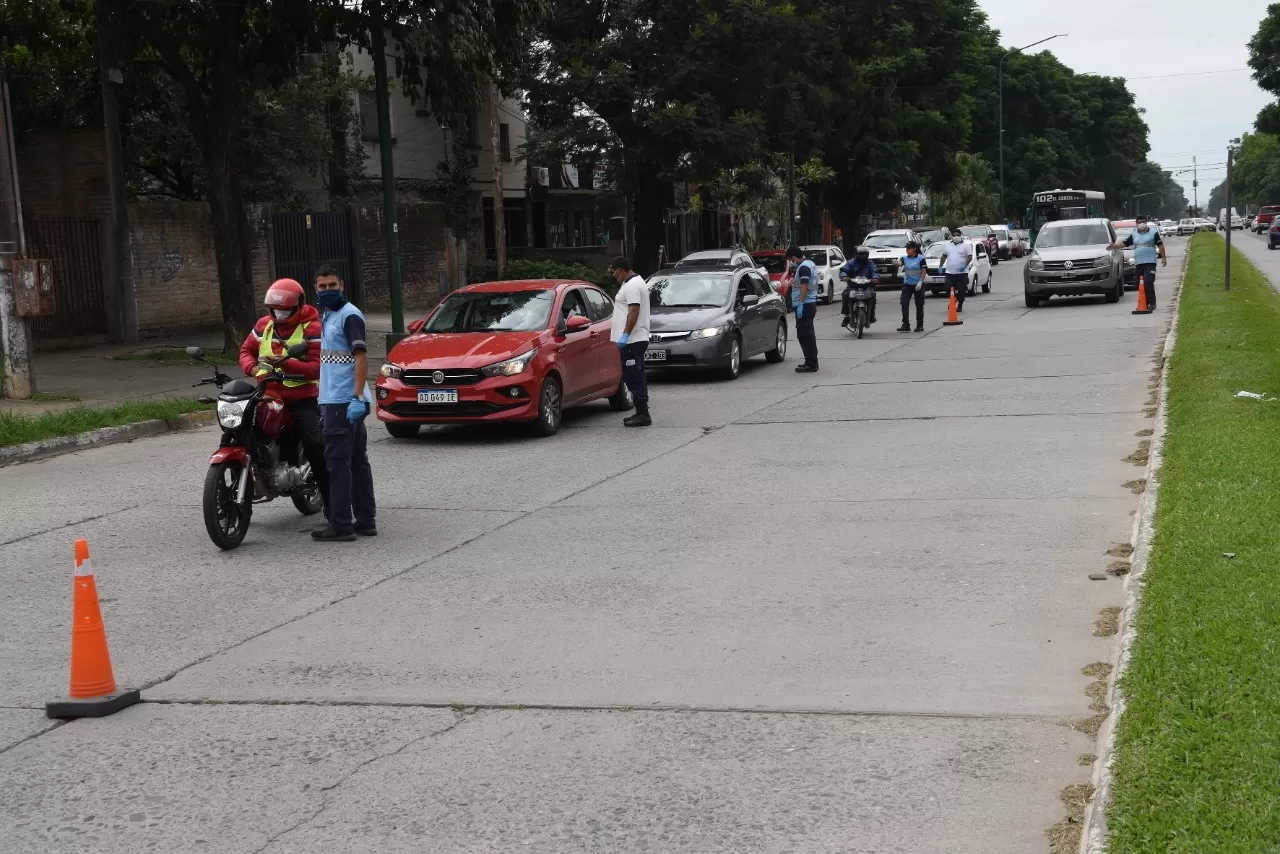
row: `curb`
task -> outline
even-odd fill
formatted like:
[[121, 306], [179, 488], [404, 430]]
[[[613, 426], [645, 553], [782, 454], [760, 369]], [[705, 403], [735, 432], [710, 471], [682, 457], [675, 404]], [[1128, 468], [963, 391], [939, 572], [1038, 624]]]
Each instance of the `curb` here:
[[211, 410], [187, 413], [170, 420], [156, 419], [119, 426], [102, 428], [70, 436], [62, 436], [19, 445], [0, 448], [0, 467], [23, 463], [61, 455], [99, 446], [123, 443], [180, 430], [192, 429], [216, 423], [216, 413]]
[[1185, 255], [1180, 277], [1171, 299], [1172, 319], [1163, 345], [1158, 403], [1146, 472], [1147, 486], [1140, 499], [1132, 536], [1133, 552], [1130, 571], [1124, 581], [1124, 602], [1119, 623], [1119, 639], [1108, 684], [1107, 698], [1109, 710], [1096, 739], [1096, 756], [1091, 781], [1094, 791], [1085, 811], [1078, 854], [1105, 854], [1108, 838], [1107, 815], [1112, 800], [1115, 780], [1112, 771], [1116, 726], [1124, 710], [1124, 697], [1117, 683], [1126, 671], [1136, 633], [1136, 616], [1141, 600], [1142, 580], [1146, 570], [1155, 531], [1153, 523], [1159, 492], [1158, 474], [1163, 461], [1163, 447], [1167, 432], [1168, 365], [1177, 339], [1180, 301], [1190, 254]]

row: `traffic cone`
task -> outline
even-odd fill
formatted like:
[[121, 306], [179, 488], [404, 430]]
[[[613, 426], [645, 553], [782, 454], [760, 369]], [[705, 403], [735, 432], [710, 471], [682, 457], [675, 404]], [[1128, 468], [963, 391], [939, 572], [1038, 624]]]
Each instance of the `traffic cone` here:
[[1153, 309], [1148, 308], [1147, 300], [1145, 290], [1144, 276], [1139, 276], [1137, 291], [1138, 298], [1136, 310], [1130, 312], [1134, 315], [1147, 314], [1153, 313]]
[[69, 698], [46, 703], [46, 715], [51, 718], [103, 717], [140, 701], [139, 690], [118, 692], [114, 678], [86, 539], [78, 539], [75, 544], [75, 573]]
[[951, 326], [962, 325], [964, 321], [958, 320], [957, 303], [954, 286], [950, 290], [948, 320], [944, 322], [944, 326]]

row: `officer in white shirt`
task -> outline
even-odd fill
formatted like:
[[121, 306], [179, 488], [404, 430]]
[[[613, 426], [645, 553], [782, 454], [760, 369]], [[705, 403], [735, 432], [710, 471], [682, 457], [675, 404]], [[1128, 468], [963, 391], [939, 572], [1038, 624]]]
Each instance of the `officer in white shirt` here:
[[650, 426], [652, 422], [650, 415], [644, 360], [650, 338], [650, 298], [649, 289], [644, 279], [633, 272], [628, 259], [619, 256], [610, 264], [610, 273], [619, 286], [614, 303], [610, 340], [617, 344], [622, 362], [623, 381], [631, 392], [637, 412], [624, 419], [624, 425], [630, 427]]
[[952, 239], [946, 246], [942, 256], [943, 262], [942, 268], [949, 288], [954, 290], [958, 312], [962, 311], [969, 284], [969, 266], [973, 259], [973, 251], [958, 227], [952, 229]]

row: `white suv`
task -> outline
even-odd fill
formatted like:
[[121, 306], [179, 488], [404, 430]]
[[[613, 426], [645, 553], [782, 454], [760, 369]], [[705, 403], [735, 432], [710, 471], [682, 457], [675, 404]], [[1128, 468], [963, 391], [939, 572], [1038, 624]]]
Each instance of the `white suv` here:
[[846, 261], [841, 250], [833, 245], [807, 245], [801, 247], [807, 259], [813, 262], [817, 269], [821, 289], [818, 294], [818, 301], [825, 304], [831, 304], [841, 287], [839, 283], [839, 269]]

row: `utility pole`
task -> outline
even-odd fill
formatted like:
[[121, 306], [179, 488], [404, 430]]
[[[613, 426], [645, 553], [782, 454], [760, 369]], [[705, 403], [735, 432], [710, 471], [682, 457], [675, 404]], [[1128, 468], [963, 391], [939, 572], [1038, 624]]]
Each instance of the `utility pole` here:
[[1193, 155], [1193, 203], [1198, 213], [1199, 211], [1198, 198], [1198, 171], [1197, 158]]
[[788, 171], [788, 187], [789, 197], [787, 219], [788, 248], [796, 243], [795, 221], [796, 217], [796, 194], [795, 185], [794, 154], [793, 150], [789, 152]]
[[12, 131], [8, 82], [0, 76], [0, 148], [0, 348], [3, 358], [3, 394], [8, 398], [29, 399], [35, 390], [31, 369], [30, 337], [26, 319], [17, 315], [12, 259], [25, 254], [25, 236], [23, 232], [17, 170]]
[[389, 109], [389, 91], [386, 60], [386, 39], [381, 0], [368, 0], [371, 34], [371, 51], [374, 70], [384, 212], [384, 231], [387, 250], [387, 269], [392, 331], [387, 337], [388, 349], [405, 336], [401, 275], [398, 241], [397, 206], [394, 173], [394, 164]]
[[1056, 34], [1022, 47], [1009, 49], [1002, 54], [998, 63], [998, 174], [1000, 186], [1000, 216], [1002, 221], [1006, 221], [1005, 202], [1003, 127], [1003, 63], [1013, 53], [1019, 53], [1035, 46], [1060, 37], [1064, 37], [1069, 34]]
[[505, 232], [505, 218], [503, 162], [501, 149], [499, 112], [500, 96], [495, 76], [490, 87], [490, 127], [493, 158], [493, 170], [494, 202], [493, 207], [495, 246], [499, 280], [504, 277], [507, 265], [507, 252]]
[[119, 119], [119, 93], [123, 80], [118, 56], [119, 46], [125, 41], [117, 25], [123, 12], [119, 4], [106, 0], [99, 0], [96, 4], [98, 55], [103, 110], [105, 146], [112, 215], [112, 238], [114, 270], [116, 281], [113, 289], [115, 309], [111, 322], [112, 331], [124, 342], [136, 342], [138, 338], [136, 295], [132, 271], [132, 250], [130, 238], [130, 225], [126, 194], [124, 162]]
[[1226, 188], [1226, 225], [1225, 229], [1226, 239], [1225, 268], [1225, 290], [1230, 292], [1231, 278], [1231, 245], [1232, 219], [1232, 181], [1234, 149], [1229, 145], [1227, 153]]

